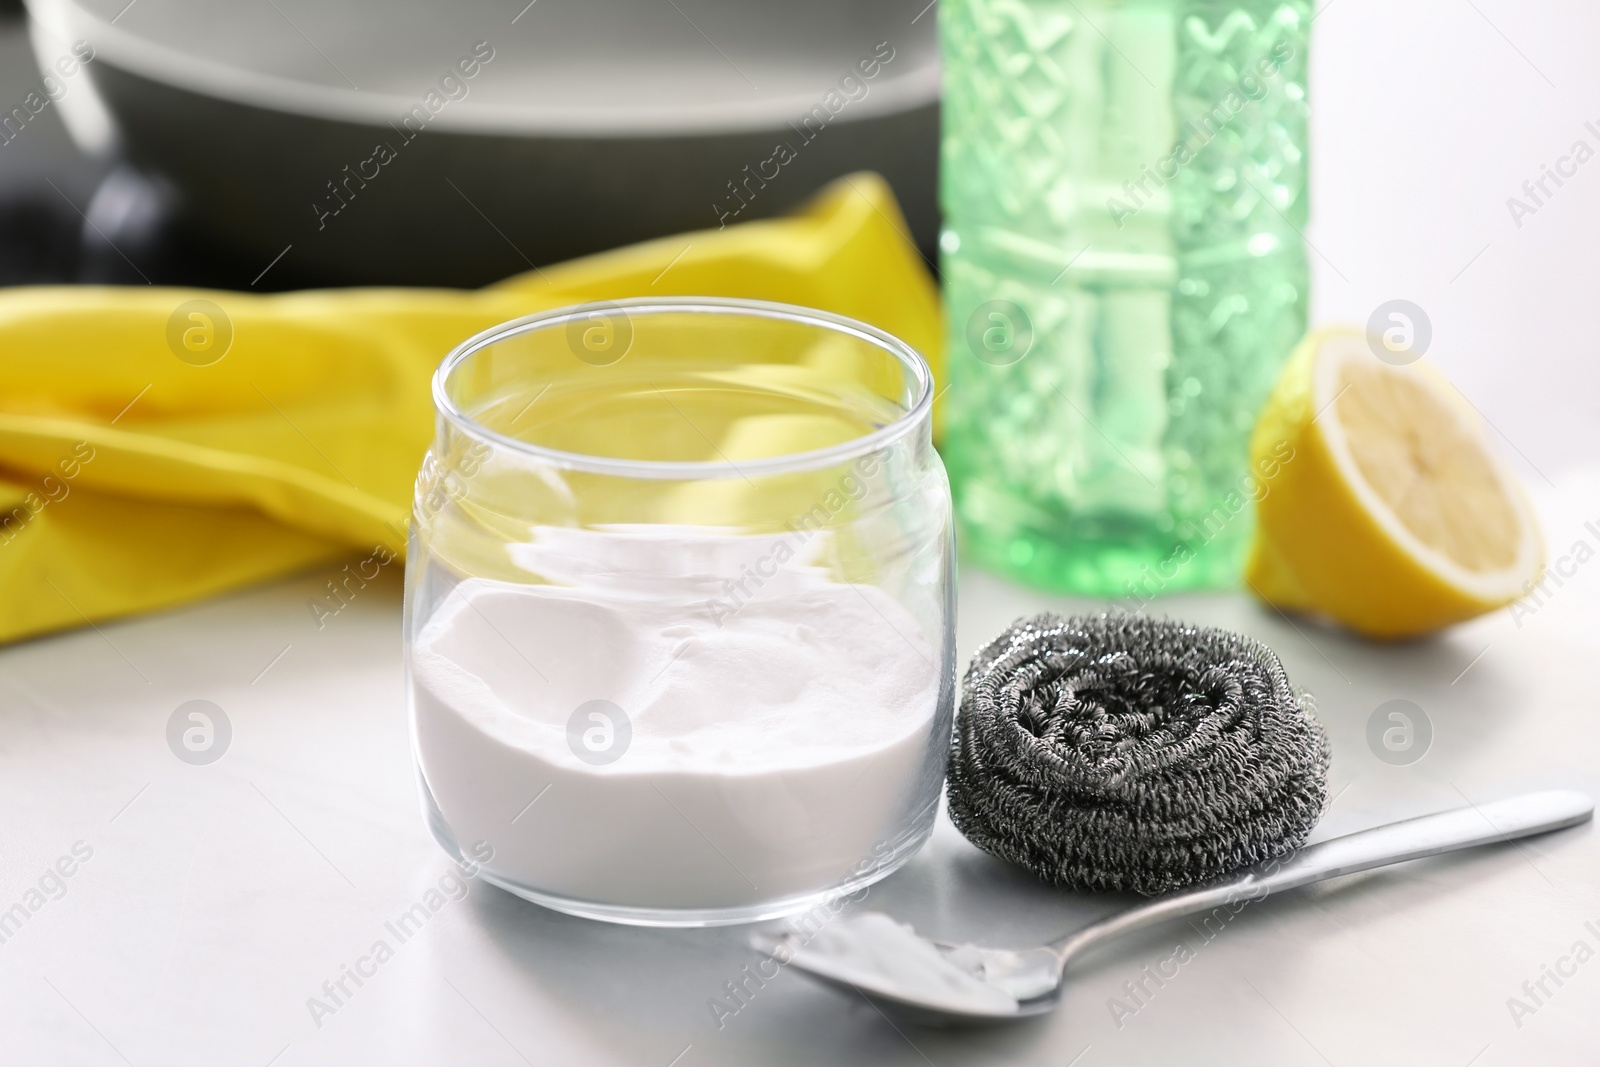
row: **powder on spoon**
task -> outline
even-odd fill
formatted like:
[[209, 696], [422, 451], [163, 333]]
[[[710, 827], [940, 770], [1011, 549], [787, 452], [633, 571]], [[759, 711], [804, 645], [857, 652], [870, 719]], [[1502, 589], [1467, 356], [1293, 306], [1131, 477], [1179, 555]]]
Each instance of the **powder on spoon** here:
[[948, 954], [914, 932], [913, 928], [879, 912], [866, 912], [842, 918], [823, 928], [790, 958], [808, 970], [858, 987], [868, 992], [878, 992], [962, 1014], [1006, 1014], [1018, 1011], [1017, 998], [983, 979], [979, 960]]

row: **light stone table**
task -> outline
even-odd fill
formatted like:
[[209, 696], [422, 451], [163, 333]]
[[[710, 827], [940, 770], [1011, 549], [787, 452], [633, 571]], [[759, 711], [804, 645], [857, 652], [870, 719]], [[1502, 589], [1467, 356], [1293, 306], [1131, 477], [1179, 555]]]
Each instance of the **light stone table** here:
[[[786, 972], [733, 1000], [726, 987], [759, 958], [743, 946], [746, 929], [654, 931], [599, 924], [555, 914], [472, 880], [463, 894], [419, 816], [403, 706], [397, 573], [378, 579], [319, 631], [306, 604], [328, 576], [316, 573], [190, 608], [0, 649], [0, 909], [0, 1060], [7, 1064], [106, 1065], [522, 1064], [649, 1067], [770, 1064], [1307, 1065], [1550, 1065], [1594, 1063], [1600, 964], [1600, 850], [1593, 827], [1336, 880], [1252, 905], [1219, 929], [1173, 924], [1085, 959], [1056, 1014], [998, 1029], [944, 1032], [894, 1027], [875, 1011]], [[1312, 690], [1334, 741], [1333, 804], [1316, 837], [1544, 786], [1600, 790], [1600, 730], [1594, 677], [1600, 660], [1600, 566], [1572, 545], [1600, 546], [1600, 477], [1571, 476], [1542, 498], [1549, 538], [1570, 574], [1531, 611], [1499, 614], [1420, 643], [1377, 646], [1272, 611], [1236, 594], [1183, 595], [1159, 601], [1157, 610], [1254, 634], [1281, 652], [1294, 681]], [[1019, 944], [1056, 935], [1123, 902], [1054, 891], [973, 849], [943, 820], [929, 846], [865, 899], [937, 936]], [[1020, 613], [1090, 607], [969, 571], [963, 578], [959, 646], [963, 659]], [[180, 762], [166, 740], [173, 710], [196, 698], [224, 708], [232, 733], [223, 757], [205, 766]], [[1433, 729], [1425, 755], [1408, 765], [1385, 762], [1368, 743], [1368, 718], [1389, 700], [1412, 701]], [[394, 926], [418, 902], [427, 920]], [[1182, 941], [1188, 962], [1162, 966]]]

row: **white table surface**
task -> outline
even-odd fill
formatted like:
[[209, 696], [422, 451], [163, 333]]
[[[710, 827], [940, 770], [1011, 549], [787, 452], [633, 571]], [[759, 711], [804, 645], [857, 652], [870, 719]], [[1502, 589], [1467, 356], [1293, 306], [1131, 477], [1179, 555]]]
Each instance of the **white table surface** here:
[[[0, 649], [1, 910], [12, 907], [74, 844], [93, 853], [0, 949], [0, 1062], [63, 1065], [563, 1064], [704, 1067], [715, 1064], [968, 1064], [1493, 1065], [1593, 1063], [1600, 960], [1587, 960], [1533, 1013], [1514, 1020], [1506, 1002], [1581, 941], [1600, 951], [1600, 845], [1592, 827], [1338, 880], [1251, 906], [1209, 943], [1180, 923], [1085, 959], [1056, 1015], [1001, 1028], [960, 1032], [895, 1029], [873, 1010], [783, 972], [718, 1029], [707, 1005], [753, 956], [740, 929], [653, 931], [569, 919], [479, 883], [443, 908], [319, 1027], [306, 1002], [364, 952], [450, 868], [420, 819], [403, 710], [398, 574], [371, 586], [319, 632], [306, 605], [326, 575], [314, 574], [181, 610]], [[1313, 690], [1334, 742], [1334, 802], [1316, 837], [1532, 788], [1564, 785], [1600, 793], [1600, 724], [1594, 692], [1600, 649], [1600, 563], [1587, 562], [1530, 617], [1499, 614], [1422, 642], [1381, 647], [1275, 613], [1235, 594], [1182, 595], [1160, 602], [1174, 616], [1240, 629], [1278, 648], [1296, 682]], [[943, 821], [928, 848], [866, 898], [934, 935], [1018, 944], [1051, 936], [1119, 903], [1049, 889], [975, 850]], [[963, 658], [1022, 612], [1086, 607], [970, 571], [963, 577], [959, 643]], [[1400, 697], [1420, 704], [1435, 727], [1431, 750], [1409, 767], [1384, 764], [1366, 746], [1366, 719], [1379, 704]], [[227, 754], [208, 767], [183, 764], [166, 746], [166, 721], [178, 704], [201, 697], [223, 707], [234, 728]], [[1551, 544], [1600, 543], [1582, 521], [1600, 518], [1600, 478], [1572, 475], [1542, 497]], [[1183, 938], [1197, 955], [1119, 1026], [1108, 1002]]]

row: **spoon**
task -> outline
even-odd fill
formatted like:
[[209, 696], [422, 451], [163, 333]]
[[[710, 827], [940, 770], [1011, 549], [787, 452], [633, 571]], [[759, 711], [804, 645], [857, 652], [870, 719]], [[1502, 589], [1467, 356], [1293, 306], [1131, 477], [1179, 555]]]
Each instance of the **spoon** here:
[[951, 944], [924, 939], [879, 913], [837, 919], [838, 930], [823, 929], [811, 937], [758, 935], [752, 945], [777, 960], [847, 994], [863, 996], [890, 1016], [925, 1025], [960, 1025], [1022, 1018], [1052, 1011], [1061, 999], [1065, 965], [1086, 950], [1168, 920], [1228, 907], [1228, 916], [1267, 895], [1346, 874], [1568, 827], [1591, 819], [1594, 801], [1579, 791], [1557, 790], [1536, 792], [1391, 823], [1305, 847], [1225, 881], [1183, 891], [1114, 914], [1042, 946], [1017, 950]]

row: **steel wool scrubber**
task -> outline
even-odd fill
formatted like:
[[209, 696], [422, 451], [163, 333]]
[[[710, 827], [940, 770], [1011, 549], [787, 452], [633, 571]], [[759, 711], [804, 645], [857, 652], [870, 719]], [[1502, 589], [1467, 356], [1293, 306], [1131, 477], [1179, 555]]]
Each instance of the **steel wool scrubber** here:
[[951, 820], [971, 842], [998, 857], [1021, 864], [1049, 883], [1085, 890], [1130, 890], [1149, 895], [1213, 879], [1301, 846], [1326, 807], [1330, 746], [1308, 697], [1295, 693], [1277, 656], [1259, 641], [1222, 630], [1142, 617], [1043, 615], [1019, 621], [978, 653], [967, 671], [949, 766], [948, 791]]

